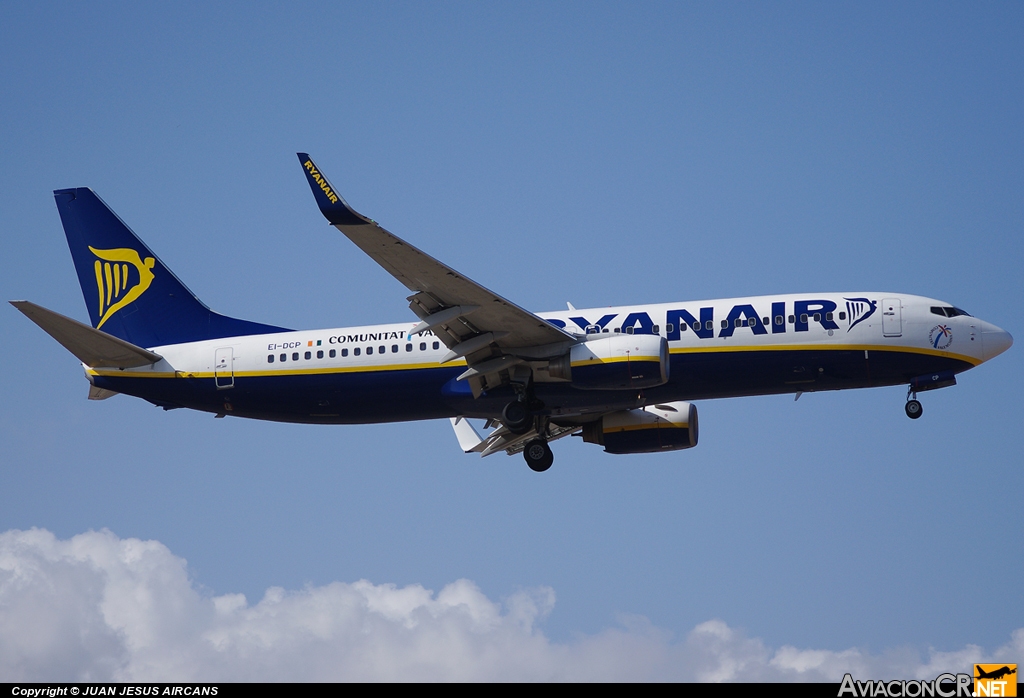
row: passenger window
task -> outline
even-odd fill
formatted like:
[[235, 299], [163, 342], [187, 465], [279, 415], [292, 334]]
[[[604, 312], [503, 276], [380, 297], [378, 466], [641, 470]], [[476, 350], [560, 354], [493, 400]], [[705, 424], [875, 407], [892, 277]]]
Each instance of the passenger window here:
[[382, 354], [386, 353], [386, 347], [384, 346], [379, 346], [378, 349], [378, 353]]
[[287, 358], [287, 354], [282, 353], [281, 355], [280, 353], [279, 359], [281, 362], [285, 362]]
[[808, 320], [808, 316], [806, 313], [802, 313], [800, 317], [800, 321], [802, 324], [806, 324]]
[[399, 349], [399, 348], [397, 344], [393, 345], [392, 346], [392, 353], [398, 353]]
[[275, 358], [274, 355], [270, 354], [272, 355], [268, 355], [268, 363], [274, 363]]
[[425, 342], [421, 342], [420, 345], [420, 351], [425, 351], [427, 346]]
[[653, 334], [659, 334], [660, 332], [660, 326], [658, 325], [654, 325], [653, 324], [652, 329]]
[[[674, 324], [668, 323], [666, 326], [666, 333], [670, 333], [674, 332]], [[686, 323], [680, 323], [680, 331], [686, 331]]]
[[841, 311], [839, 314], [839, 318], [840, 320], [844, 320], [846, 319], [846, 315], [845, 311]]
[[590, 334], [599, 333], [602, 329], [597, 325], [590, 325], [585, 328], [586, 334]]
[[742, 326], [743, 322], [741, 318], [736, 318], [734, 321], [734, 325], [737, 329], [738, 328]]
[[407, 343], [406, 346], [406, 352], [412, 352], [413, 350], [413, 346], [411, 343]]
[[304, 357], [306, 360], [310, 360], [312, 357], [312, 356], [311, 352], [307, 351], [304, 353]]
[[[705, 322], [705, 329], [708, 330], [712, 330], [713, 328], [713, 321], [709, 320]], [[697, 324], [699, 329], [699, 323], [694, 323]]]
[[776, 325], [780, 326], [784, 324], [784, 318], [782, 315], [779, 315], [775, 316], [775, 325]]
[[317, 353], [317, 358], [319, 359], [323, 359], [324, 357], [324, 353], [322, 350], [318, 350]]
[[754, 327], [756, 324], [756, 318], [749, 318], [747, 323], [749, 327]]
[[[329, 357], [331, 358], [335, 358], [336, 356], [336, 350], [332, 349], [329, 352]], [[347, 354], [347, 350], [343, 353]]]
[[833, 314], [832, 312], [828, 312], [825, 317], [827, 321], [832, 321], [833, 319]]
[[762, 318], [762, 324], [766, 326], [770, 324], [770, 318], [766, 316]]
[[791, 324], [795, 324], [795, 315], [789, 315], [788, 318], [788, 322]]
[[299, 354], [298, 352], [294, 352], [292, 355], [292, 360], [294, 361], [298, 361], [299, 359]]
[[373, 347], [371, 346], [367, 347], [366, 348], [366, 354], [368, 355], [372, 355], [373, 353]]
[[692, 325], [692, 329], [696, 332], [700, 331], [701, 327], [701, 323], [698, 321], [694, 321]]
[[621, 329], [622, 328], [616, 327], [614, 330], [615, 333], [620, 333]]
[[[349, 349], [345, 348], [341, 350], [341, 356], [343, 357], [347, 357], [349, 353]], [[332, 350], [331, 355], [333, 358], [334, 354], [334, 350]]]
[[360, 348], [357, 347], [353, 349], [353, 356], [360, 356], [361, 351]]
[[722, 320], [721, 323], [721, 327], [723, 328], [727, 328], [728, 326], [728, 321], [726, 320]]
[[435, 350], [439, 349], [440, 344], [436, 341], [432, 343], [432, 344], [433, 349]]
[[634, 327], [628, 327], [626, 328], [625, 329], [625, 333], [629, 335], [635, 334], [634, 333]]
[[814, 313], [813, 318], [814, 322], [820, 322], [821, 320], [821, 314], [819, 313]]

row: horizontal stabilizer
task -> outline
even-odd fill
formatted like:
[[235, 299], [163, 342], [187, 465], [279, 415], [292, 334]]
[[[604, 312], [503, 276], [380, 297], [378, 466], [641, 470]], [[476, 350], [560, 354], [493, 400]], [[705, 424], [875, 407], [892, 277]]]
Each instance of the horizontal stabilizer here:
[[72, 319], [27, 301], [9, 301], [12, 305], [29, 318], [86, 365], [95, 368], [134, 368], [152, 364], [162, 360], [161, 356]]
[[104, 400], [119, 394], [116, 391], [100, 388], [94, 385], [90, 385], [88, 395], [88, 400]]

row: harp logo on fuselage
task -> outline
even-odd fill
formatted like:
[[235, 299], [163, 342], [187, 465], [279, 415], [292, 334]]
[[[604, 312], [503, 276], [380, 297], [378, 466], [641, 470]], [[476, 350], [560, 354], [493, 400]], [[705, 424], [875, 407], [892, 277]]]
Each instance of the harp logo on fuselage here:
[[154, 278], [153, 268], [156, 262], [152, 256], [142, 259], [137, 251], [129, 248], [119, 248], [107, 250], [99, 250], [90, 246], [89, 249], [98, 259], [93, 262], [98, 293], [98, 311], [99, 321], [96, 328], [100, 329], [111, 316], [140, 297], [150, 286]]

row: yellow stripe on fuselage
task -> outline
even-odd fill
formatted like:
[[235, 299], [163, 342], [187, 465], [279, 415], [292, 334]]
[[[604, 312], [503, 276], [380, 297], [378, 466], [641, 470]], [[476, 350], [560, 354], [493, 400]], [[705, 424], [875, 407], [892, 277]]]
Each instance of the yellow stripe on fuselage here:
[[[669, 349], [672, 354], [725, 353], [772, 351], [867, 351], [928, 355], [959, 360], [976, 366], [983, 362], [979, 359], [950, 352], [917, 347], [870, 345], [771, 345], [755, 346], [677, 347]], [[267, 370], [233, 372], [236, 378], [362, 373], [445, 368], [466, 365], [465, 359], [444, 364], [434, 363], [396, 364]], [[145, 378], [194, 378], [207, 379], [216, 377], [213, 371], [182, 371], [172, 372], [138, 371], [114, 369], [88, 369], [87, 374], [99, 376]], [[610, 359], [599, 359], [600, 364], [596, 362], [578, 362], [571, 365], [581, 367], [627, 361], [625, 357]], [[660, 357], [630, 357], [631, 361], [658, 362]]]
[[[465, 360], [460, 362], [454, 361], [444, 365], [436, 363], [404, 364], [394, 364], [374, 366], [329, 367], [279, 370], [237, 371], [233, 373], [234, 377], [262, 377], [333, 374], [430, 369], [465, 366]], [[89, 375], [116, 377], [151, 378], [214, 378], [216, 374], [211, 371], [179, 371], [173, 372], [161, 371], [134, 372], [130, 370], [110, 369], [87, 369]]]
[[982, 360], [971, 356], [956, 354], [946, 351], [927, 348], [900, 346], [870, 345], [840, 345], [832, 344], [824, 345], [803, 344], [799, 345], [773, 345], [739, 346], [691, 347], [678, 347], [669, 349], [671, 354], [700, 353], [723, 353], [769, 351], [858, 351], [920, 354], [960, 360], [969, 363], [974, 366], [981, 364]]
[[651, 429], [685, 429], [689, 428], [688, 423], [682, 424], [671, 423], [667, 422], [656, 422], [619, 426], [604, 428], [602, 432], [606, 434], [626, 431], [633, 431]]
[[652, 362], [656, 363], [660, 362], [660, 356], [632, 356], [615, 357], [605, 358], [595, 357], [581, 361], [571, 363], [572, 367], [583, 366], [603, 365], [624, 362]]

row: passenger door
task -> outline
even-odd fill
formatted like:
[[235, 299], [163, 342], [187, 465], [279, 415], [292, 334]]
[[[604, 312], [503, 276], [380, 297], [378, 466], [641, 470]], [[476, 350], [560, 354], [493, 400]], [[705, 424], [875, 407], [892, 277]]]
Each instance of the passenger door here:
[[215, 383], [217, 389], [228, 389], [234, 387], [233, 376], [233, 349], [229, 347], [215, 349]]
[[902, 315], [901, 302], [899, 298], [887, 298], [882, 300], [882, 315], [883, 335], [887, 337], [898, 337], [902, 335]]

